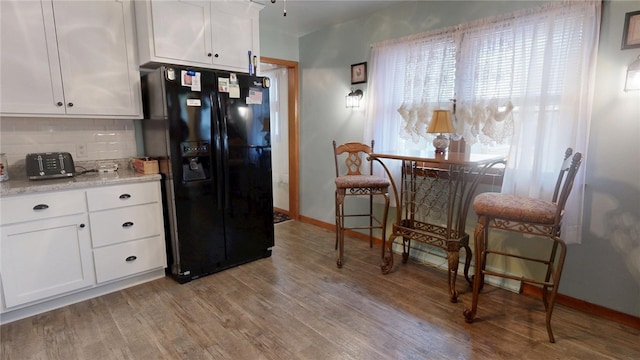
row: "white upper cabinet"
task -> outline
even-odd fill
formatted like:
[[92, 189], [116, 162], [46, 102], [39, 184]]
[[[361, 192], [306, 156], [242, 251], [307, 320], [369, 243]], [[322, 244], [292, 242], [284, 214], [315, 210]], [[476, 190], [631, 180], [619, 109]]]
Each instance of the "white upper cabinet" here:
[[1, 0], [1, 43], [0, 63], [2, 81], [0, 87], [0, 111], [3, 115], [28, 116], [46, 116], [124, 118], [141, 118], [142, 114], [139, 75], [135, 42], [133, 4], [128, 0], [92, 1], [69, 1], [47, 0], [35, 1]]
[[[189, 61], [200, 64], [211, 64], [211, 55], [210, 4], [205, 2], [173, 1], [155, 1], [151, 4], [147, 3], [146, 6], [152, 6], [152, 31], [151, 36], [153, 43], [146, 39], [140, 41], [140, 52], [148, 50], [141, 62], [146, 62], [150, 56], [165, 59], [170, 62], [175, 61]], [[145, 6], [145, 4], [138, 2], [136, 6]], [[138, 22], [141, 15], [137, 10]]]
[[38, 114], [65, 114], [64, 101], [60, 68], [58, 57], [52, 6], [46, 6], [36, 1], [0, 1], [0, 48], [0, 113], [19, 113], [28, 111]]
[[202, 67], [248, 73], [249, 65], [248, 51], [259, 58], [259, 12], [263, 6], [249, 1], [198, 1], [176, 0], [146, 0], [135, 2], [140, 64], [149, 67], [154, 67], [163, 64], [171, 64]]
[[212, 4], [212, 46], [214, 54], [214, 64], [219, 64], [225, 66], [234, 67], [237, 71], [248, 72], [249, 60], [247, 51], [252, 50], [252, 55], [257, 57], [257, 63], [259, 63], [259, 11], [261, 8], [254, 7], [254, 3], [224, 2], [214, 1]]

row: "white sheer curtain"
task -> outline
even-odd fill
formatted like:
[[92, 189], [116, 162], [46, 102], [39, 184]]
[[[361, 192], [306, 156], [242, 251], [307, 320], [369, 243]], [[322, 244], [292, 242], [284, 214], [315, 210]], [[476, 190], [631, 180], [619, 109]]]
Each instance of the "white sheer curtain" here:
[[[372, 47], [369, 95], [371, 99], [368, 103], [368, 121], [365, 127], [364, 139], [371, 138], [375, 141], [375, 152], [413, 154], [417, 155], [433, 149], [432, 143], [433, 135], [425, 133], [434, 109], [451, 109], [453, 96], [455, 75], [455, 54], [454, 27], [428, 33], [427, 37], [421, 34], [404, 38], [400, 41], [395, 40], [378, 43]], [[398, 186], [400, 178], [400, 162], [385, 162]], [[377, 166], [377, 174], [383, 176], [384, 172]], [[392, 206], [395, 206], [395, 200], [392, 196]]]
[[[550, 199], [565, 149], [569, 147], [584, 154], [587, 146], [595, 63], [600, 23], [601, 3], [597, 1], [570, 1], [548, 4], [540, 7], [395, 40], [378, 43], [372, 45], [369, 114], [364, 138], [375, 138], [377, 152], [416, 153], [431, 147], [430, 136], [424, 132], [434, 108], [450, 108], [454, 92], [457, 103], [457, 136], [462, 136], [470, 146], [466, 151], [489, 152], [497, 143], [510, 156], [503, 184], [503, 192]], [[584, 191], [584, 165], [578, 176], [566, 210], [563, 228], [563, 237], [567, 243], [580, 243], [581, 215]], [[393, 174], [399, 174], [398, 168], [391, 169]], [[455, 50], [455, 62], [449, 59]]]
[[[396, 80], [405, 78], [406, 68], [406, 45], [397, 43], [382, 47], [372, 48], [368, 95], [370, 99], [367, 103], [368, 120], [365, 125], [364, 139], [374, 139], [374, 151], [380, 153], [392, 153], [405, 147], [405, 141], [400, 136], [402, 119], [397, 110], [403, 102], [403, 95], [404, 87], [403, 82]], [[399, 162], [385, 162], [395, 181], [399, 185], [400, 166]], [[374, 174], [380, 176], [387, 176], [381, 166], [373, 166]], [[391, 196], [391, 206], [396, 206], [395, 196]]]
[[[513, 50], [512, 61], [513, 65], [510, 99], [514, 107], [515, 126], [509, 154], [509, 158], [501, 192], [547, 199], [551, 198], [564, 151], [569, 147], [586, 155], [590, 125], [596, 57], [599, 39], [601, 2], [572, 2], [549, 6], [541, 13], [531, 13], [500, 23], [510, 33]], [[581, 235], [586, 161], [576, 178], [572, 192], [567, 204], [562, 226], [563, 238], [567, 243], [580, 243]], [[462, 82], [476, 75], [459, 73]]]

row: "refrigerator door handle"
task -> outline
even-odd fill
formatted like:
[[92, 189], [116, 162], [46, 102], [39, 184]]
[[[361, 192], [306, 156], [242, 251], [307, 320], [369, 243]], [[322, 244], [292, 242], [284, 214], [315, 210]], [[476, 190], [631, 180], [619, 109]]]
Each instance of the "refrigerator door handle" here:
[[229, 191], [230, 187], [229, 174], [230, 169], [229, 166], [229, 148], [227, 126], [227, 115], [225, 105], [224, 107], [225, 102], [222, 101], [220, 92], [218, 94], [217, 98], [218, 102], [218, 108], [220, 112], [220, 119], [221, 123], [220, 125], [222, 150], [221, 154], [222, 160], [222, 165], [224, 170], [223, 174], [224, 178], [224, 208], [229, 210], [230, 206], [230, 200]]
[[[214, 118], [212, 119], [213, 139], [214, 148], [213, 151], [215, 157], [216, 169], [216, 177], [218, 178], [224, 174], [223, 167], [223, 157], [222, 153], [223, 151], [222, 136], [220, 126], [222, 117], [221, 112], [221, 104], [218, 97], [210, 93], [210, 99], [214, 109], [211, 114]], [[219, 209], [223, 208], [223, 183], [219, 179], [216, 183], [217, 205]]]

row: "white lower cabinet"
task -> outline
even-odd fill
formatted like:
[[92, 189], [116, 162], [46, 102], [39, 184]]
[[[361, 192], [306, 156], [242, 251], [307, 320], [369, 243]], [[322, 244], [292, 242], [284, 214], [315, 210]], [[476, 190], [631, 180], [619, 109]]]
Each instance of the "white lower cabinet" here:
[[0, 314], [2, 323], [18, 319], [164, 276], [164, 270], [167, 265], [160, 186], [158, 181], [95, 187], [85, 189], [0, 197]]
[[159, 182], [150, 183], [114, 186], [97, 189], [91, 189], [87, 191], [88, 204], [90, 215], [93, 250], [97, 282], [101, 283], [155, 268], [166, 267], [166, 257], [162, 211]]
[[89, 230], [87, 226], [88, 222], [86, 213], [76, 215], [6, 226], [2, 228], [1, 247], [1, 263], [0, 267], [5, 304], [7, 308], [54, 296], [93, 285], [94, 277]]

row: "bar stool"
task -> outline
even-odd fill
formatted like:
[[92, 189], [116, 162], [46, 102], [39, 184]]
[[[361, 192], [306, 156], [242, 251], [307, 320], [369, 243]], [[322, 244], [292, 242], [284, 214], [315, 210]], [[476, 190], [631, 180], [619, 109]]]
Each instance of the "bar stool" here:
[[[362, 173], [363, 157], [369, 162], [367, 155], [373, 152], [374, 141], [371, 142], [371, 146], [363, 143], [349, 142], [338, 146], [334, 139], [333, 144], [336, 172], [335, 185], [336, 183], [335, 200], [336, 248], [339, 252], [337, 263], [338, 268], [342, 268], [344, 256], [344, 230], [361, 229], [369, 229], [370, 248], [373, 246], [373, 229], [380, 229], [382, 233], [382, 239], [386, 239], [386, 225], [389, 206], [388, 189], [391, 181], [383, 177], [373, 175], [373, 167], [371, 162], [368, 175]], [[354, 196], [369, 196], [369, 213], [345, 213], [345, 198]], [[373, 214], [373, 195], [382, 195], [385, 203], [381, 221]], [[366, 217], [370, 220], [368, 225], [346, 227], [345, 218], [357, 218]], [[347, 173], [340, 176], [338, 157], [344, 157]]]
[[[481, 193], [474, 199], [473, 206], [478, 218], [474, 234], [476, 260], [473, 284], [472, 307], [464, 310], [465, 319], [469, 323], [473, 322], [476, 314], [480, 291], [484, 284], [484, 276], [488, 275], [511, 279], [542, 286], [542, 298], [546, 313], [546, 326], [550, 343], [555, 342], [550, 323], [566, 253], [566, 244], [560, 237], [561, 223], [566, 202], [573, 186], [574, 180], [583, 158], [581, 153], [576, 153], [571, 159], [572, 149], [568, 148], [565, 153], [563, 165], [555, 185], [554, 193], [551, 201], [507, 194], [493, 193]], [[518, 232], [535, 236], [523, 240], [530, 241], [552, 240], [548, 258], [531, 257], [526, 254], [517, 254], [488, 249], [488, 233], [489, 228]], [[531, 278], [492, 271], [486, 269], [487, 256], [491, 255], [512, 257], [527, 261], [545, 264], [547, 268], [544, 281]], [[560, 249], [558, 260], [556, 265], [556, 256]], [[548, 300], [549, 288], [552, 291]]]

